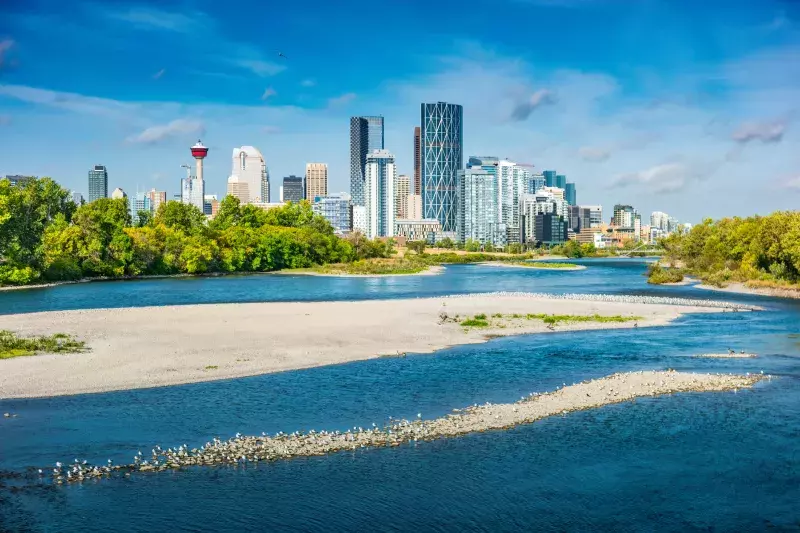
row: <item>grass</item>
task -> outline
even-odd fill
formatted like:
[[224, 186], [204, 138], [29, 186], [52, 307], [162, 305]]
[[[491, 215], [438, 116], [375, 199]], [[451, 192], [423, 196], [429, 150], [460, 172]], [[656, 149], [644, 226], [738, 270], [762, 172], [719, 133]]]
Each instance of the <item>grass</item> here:
[[512, 264], [531, 268], [552, 269], [570, 269], [577, 268], [578, 265], [570, 263], [557, 262], [533, 261], [511, 261]]
[[205, 370], [215, 370], [219, 368], [217, 365], [209, 365], [204, 367]]
[[501, 320], [503, 319], [526, 320], [540, 320], [546, 324], [555, 326], [559, 323], [579, 323], [584, 322], [607, 323], [621, 323], [640, 320], [643, 318], [638, 316], [608, 315], [567, 315], [545, 314], [514, 314], [504, 315], [497, 313], [491, 316], [502, 321], [489, 322], [490, 321], [485, 314], [478, 314], [459, 323], [464, 327], [487, 327], [494, 326], [503, 329], [508, 325]]
[[361, 260], [350, 263], [342, 263], [322, 265], [310, 268], [309, 271], [322, 274], [343, 275], [380, 275], [403, 274], [414, 274], [422, 272], [428, 269], [430, 265], [416, 258], [390, 258], [388, 259], [373, 259]]
[[78, 353], [86, 351], [86, 347], [85, 342], [77, 340], [68, 334], [58, 333], [49, 336], [27, 337], [20, 337], [11, 331], [3, 330], [0, 333], [0, 359], [8, 359], [16, 357], [30, 356], [42, 353]]

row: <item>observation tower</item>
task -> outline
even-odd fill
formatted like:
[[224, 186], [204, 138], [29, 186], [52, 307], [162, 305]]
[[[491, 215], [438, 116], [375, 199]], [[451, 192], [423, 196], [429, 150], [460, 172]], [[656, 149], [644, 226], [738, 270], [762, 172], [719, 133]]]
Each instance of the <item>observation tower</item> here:
[[199, 139], [196, 144], [191, 147], [191, 152], [196, 161], [196, 179], [203, 181], [203, 161], [206, 156], [208, 152], [208, 148], [203, 145]]

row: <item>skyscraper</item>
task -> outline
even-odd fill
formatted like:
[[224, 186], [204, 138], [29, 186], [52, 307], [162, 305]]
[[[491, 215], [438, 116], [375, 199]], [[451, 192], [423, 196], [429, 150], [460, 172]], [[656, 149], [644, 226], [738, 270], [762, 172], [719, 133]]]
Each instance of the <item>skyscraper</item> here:
[[306, 168], [306, 198], [313, 202], [316, 197], [320, 197], [327, 196], [328, 186], [328, 168], [326, 163], [307, 163]]
[[421, 190], [423, 205], [423, 218], [439, 220], [443, 232], [456, 232], [457, 221], [458, 171], [463, 167], [463, 107], [458, 105], [439, 102], [428, 104], [421, 104]]
[[369, 238], [393, 236], [395, 223], [395, 186], [397, 177], [394, 156], [386, 150], [376, 150], [367, 155], [366, 164], [365, 196], [366, 218], [366, 236]]
[[316, 201], [312, 204], [312, 210], [329, 221], [337, 233], [346, 233], [352, 230], [352, 214], [353, 208], [350, 195], [346, 193], [339, 193], [323, 197], [318, 197]]
[[100, 198], [106, 198], [108, 195], [108, 174], [105, 166], [100, 165], [96, 165], [88, 172], [88, 201], [91, 202]]
[[421, 195], [421, 141], [420, 143], [421, 128], [418, 126], [414, 128], [414, 163], [413, 167], [414, 171], [413, 180], [414, 178], [413, 187], [414, 187], [413, 194], [416, 195]]
[[149, 198], [150, 202], [151, 210], [154, 214], [157, 213], [159, 208], [162, 203], [166, 203], [167, 199], [167, 195], [166, 191], [158, 191], [153, 188], [147, 194]]
[[[459, 180], [457, 237], [459, 241], [474, 240], [484, 244], [488, 243], [501, 246], [506, 245], [506, 227], [501, 222], [499, 196], [499, 182], [494, 164], [485, 165], [477, 164], [459, 172]], [[478, 158], [470, 158], [470, 164], [481, 160]], [[482, 158], [484, 161], [491, 158]]]
[[228, 178], [227, 185], [226, 194], [237, 198], [240, 202], [240, 204], [244, 204], [248, 202], [250, 197], [248, 182], [238, 176], [231, 176]]
[[576, 195], [576, 188], [574, 183], [568, 182], [567, 181], [565, 189], [565, 197], [568, 205], [573, 206], [577, 206]]
[[396, 178], [395, 195], [395, 215], [397, 219], [405, 219], [409, 218], [408, 213], [409, 207], [408, 202], [410, 193], [411, 181], [410, 177], [406, 175], [401, 175]]
[[384, 118], [380, 116], [364, 116], [362, 117], [351, 117], [350, 122], [350, 187], [352, 200], [354, 205], [364, 205], [364, 187], [366, 156], [373, 151], [384, 149]]
[[362, 117], [351, 117], [350, 122], [350, 192], [352, 199], [354, 205], [364, 205], [364, 180], [366, 157], [368, 150], [369, 137], [368, 134], [368, 123], [366, 119]]
[[83, 203], [84, 199], [82, 194], [81, 193], [76, 191], [72, 191], [71, 196], [72, 194], [72, 199], [75, 204], [80, 207]]
[[293, 175], [283, 178], [283, 196], [282, 201], [287, 202], [297, 203], [305, 198], [305, 191], [304, 178]]
[[139, 213], [143, 211], [148, 213], [152, 213], [152, 207], [149, 193], [145, 192], [137, 192], [134, 198], [132, 207], [131, 205], [132, 222], [135, 226], [139, 224]]
[[556, 187], [556, 178], [557, 172], [554, 170], [544, 170], [543, 174], [545, 182], [545, 186], [550, 187]]
[[231, 175], [239, 177], [241, 182], [247, 182], [249, 198], [245, 203], [254, 202], [269, 203], [269, 179], [268, 170], [263, 156], [259, 150], [252, 146], [243, 146], [238, 148], [234, 148], [232, 154], [232, 168]]

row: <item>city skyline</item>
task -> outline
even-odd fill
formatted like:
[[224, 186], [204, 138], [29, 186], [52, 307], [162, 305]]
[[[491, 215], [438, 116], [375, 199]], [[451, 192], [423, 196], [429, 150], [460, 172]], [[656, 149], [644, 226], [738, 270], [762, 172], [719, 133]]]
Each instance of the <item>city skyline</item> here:
[[[464, 106], [464, 154], [482, 153], [534, 164], [537, 171], [554, 168], [579, 186], [579, 203], [636, 205], [643, 213], [662, 209], [682, 220], [760, 213], [795, 207], [800, 199], [794, 102], [800, 101], [793, 68], [800, 46], [797, 5], [776, 0], [744, 5], [703, 5], [689, 13], [663, 1], [642, 2], [633, 9], [612, 0], [503, 2], [503, 16], [520, 24], [536, 20], [541, 43], [556, 34], [570, 45], [538, 47], [509, 31], [501, 37], [475, 27], [481, 12], [459, 11], [443, 31], [424, 36], [417, 45], [394, 48], [380, 66], [347, 38], [320, 51], [300, 42], [282, 58], [271, 49], [305, 23], [298, 6], [272, 6], [270, 17], [283, 20], [266, 46], [254, 20], [233, 33], [229, 14], [208, 4], [188, 13], [177, 3], [142, 2], [125, 8], [88, 3], [67, 6], [41, 1], [0, 7], [0, 42], [4, 42], [0, 76], [1, 174], [48, 175], [88, 198], [86, 175], [95, 163], [108, 168], [110, 189], [177, 191], [187, 144], [202, 136], [211, 150], [206, 163], [206, 191], [224, 194], [230, 161], [223, 155], [237, 145], [258, 146], [273, 176], [302, 175], [305, 163], [325, 160], [329, 165], [329, 191], [349, 191], [348, 119], [353, 116], [384, 116], [386, 148], [397, 156], [398, 173], [413, 175], [413, 134], [421, 102], [449, 101]], [[424, 6], [404, 4], [390, 23], [399, 27], [422, 16]], [[755, 198], [740, 194], [755, 176], [768, 193]], [[320, 3], [313, 16], [324, 20], [335, 16], [335, 7]], [[50, 24], [62, 8], [70, 10], [70, 24]], [[164, 54], [141, 54], [141, 42], [157, 44]], [[648, 46], [636, 49], [646, 27], [665, 29], [647, 34]], [[348, 16], [368, 19], [368, 11], [354, 8]], [[422, 61], [417, 46], [438, 51]], [[97, 38], [114, 45], [97, 51]]]

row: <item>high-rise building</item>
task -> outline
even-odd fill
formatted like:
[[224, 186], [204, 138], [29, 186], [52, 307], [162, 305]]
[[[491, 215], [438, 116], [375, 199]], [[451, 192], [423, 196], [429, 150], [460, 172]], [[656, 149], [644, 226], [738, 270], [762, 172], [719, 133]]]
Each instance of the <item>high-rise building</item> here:
[[304, 178], [293, 175], [283, 177], [282, 194], [281, 201], [286, 202], [298, 203], [305, 198], [305, 189]]
[[407, 220], [422, 220], [422, 200], [421, 195], [417, 194], [413, 194], [408, 196], [408, 205]]
[[71, 192], [72, 200], [77, 206], [81, 206], [83, 204], [84, 200], [83, 195], [79, 192], [75, 191]]
[[250, 195], [249, 192], [249, 186], [248, 182], [238, 176], [231, 176], [228, 178], [227, 185], [226, 194], [237, 198], [240, 202], [241, 205], [249, 202]]
[[621, 228], [633, 228], [637, 213], [633, 206], [618, 204], [614, 206], [612, 221], [612, 225]]
[[368, 127], [368, 154], [376, 150], [381, 150], [385, 149], [384, 140], [384, 116], [366, 116], [362, 118], [367, 119]]
[[397, 177], [395, 189], [395, 215], [396, 219], [408, 219], [408, 199], [410, 194], [411, 178], [406, 175], [399, 175]]
[[555, 186], [562, 189], [566, 189], [566, 183], [567, 183], [565, 175], [558, 174], [557, 176], [556, 174], [556, 181], [555, 179], [556, 184]]
[[252, 146], [241, 146], [243, 147], [234, 148], [232, 154], [232, 168], [231, 175], [236, 176], [242, 181], [247, 183], [249, 196], [248, 200], [242, 203], [269, 203], [269, 176], [267, 166], [264, 158], [260, 151]]
[[113, 199], [122, 199], [127, 198], [127, 193], [121, 188], [118, 187], [112, 192], [111, 197]]
[[528, 169], [508, 160], [498, 161], [498, 190], [500, 210], [500, 222], [505, 225], [507, 236], [507, 242], [519, 242], [521, 222], [520, 217], [520, 199], [528, 185], [530, 174]]
[[540, 215], [551, 214], [563, 221], [566, 225], [568, 215], [563, 197], [553, 193], [563, 192], [562, 190], [554, 187], [545, 187], [533, 194], [527, 194], [523, 195], [520, 201], [521, 221], [521, 228], [520, 232], [521, 242], [528, 243], [534, 243], [541, 240], [537, 238], [536, 229], [536, 217]]
[[366, 214], [366, 207], [363, 205], [353, 205], [352, 210], [352, 228], [354, 232], [358, 232], [366, 236], [368, 229], [367, 219]]
[[565, 195], [568, 205], [573, 206], [577, 206], [576, 195], [576, 188], [574, 183], [568, 182], [567, 181], [565, 189]]
[[364, 179], [366, 160], [366, 156], [368, 152], [369, 136], [368, 121], [363, 117], [351, 117], [350, 122], [350, 191], [352, 199], [354, 205], [364, 205]]
[[679, 225], [676, 219], [663, 212], [657, 212], [652, 213], [650, 217], [650, 224], [652, 228], [658, 228], [663, 234], [667, 235], [677, 231]]
[[106, 167], [101, 165], [96, 165], [88, 172], [88, 201], [91, 202], [100, 198], [104, 198], [108, 197], [108, 175]]
[[132, 221], [134, 225], [139, 225], [139, 213], [143, 211], [149, 213], [153, 213], [150, 197], [147, 192], [137, 192], [134, 198], [131, 210]]
[[596, 228], [600, 227], [603, 223], [602, 210], [602, 206], [598, 205], [582, 205], [581, 207], [589, 209], [590, 213], [590, 228]]
[[414, 162], [413, 166], [414, 172], [413, 177], [414, 181], [413, 185], [414, 187], [413, 194], [417, 195], [421, 195], [421, 142], [420, 138], [421, 132], [421, 128], [418, 126], [414, 128]]
[[154, 214], [157, 213], [159, 208], [161, 204], [166, 203], [167, 199], [167, 195], [166, 191], [158, 191], [153, 188], [147, 193], [150, 202], [151, 210]]
[[545, 186], [550, 187], [557, 187], [556, 179], [557, 173], [555, 170], [546, 170], [542, 172], [545, 182]]
[[338, 193], [323, 197], [317, 197], [312, 205], [312, 210], [329, 221], [333, 227], [335, 232], [340, 234], [352, 231], [352, 214], [353, 208], [350, 195], [346, 193]]
[[486, 165], [474, 164], [478, 162], [478, 158], [470, 158], [471, 166], [459, 172], [458, 214], [457, 235], [458, 241], [463, 243], [467, 240], [473, 240], [485, 244], [504, 246], [507, 242], [507, 227], [502, 221], [500, 198], [500, 182], [493, 164]]
[[440, 102], [421, 105], [421, 190], [424, 218], [439, 220], [444, 233], [456, 232], [457, 218], [458, 171], [463, 168], [463, 107], [458, 105]]
[[568, 208], [568, 227], [576, 233], [580, 233], [583, 228], [591, 228], [591, 211], [588, 207], [571, 205]]
[[380, 116], [365, 116], [361, 117], [351, 117], [350, 122], [350, 187], [353, 205], [364, 205], [364, 187], [366, 156], [373, 151], [384, 149], [384, 118]]
[[366, 163], [365, 196], [366, 217], [367, 229], [366, 236], [371, 239], [377, 237], [389, 237], [394, 235], [395, 225], [395, 186], [397, 177], [394, 156], [386, 150], [376, 150], [367, 155]]
[[313, 202], [314, 198], [327, 196], [328, 186], [328, 168], [326, 163], [307, 163], [306, 168], [306, 198]]
[[534, 230], [535, 240], [538, 245], [550, 246], [560, 244], [567, 240], [568, 232], [567, 223], [564, 218], [556, 214], [550, 213], [536, 215], [534, 219]]
[[546, 181], [543, 173], [538, 174], [532, 174], [528, 179], [527, 187], [525, 191], [526, 194], [534, 194], [546, 186]]
[[203, 212], [206, 216], [212, 216], [216, 215], [219, 207], [219, 203], [218, 199], [216, 195], [204, 195]]

